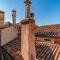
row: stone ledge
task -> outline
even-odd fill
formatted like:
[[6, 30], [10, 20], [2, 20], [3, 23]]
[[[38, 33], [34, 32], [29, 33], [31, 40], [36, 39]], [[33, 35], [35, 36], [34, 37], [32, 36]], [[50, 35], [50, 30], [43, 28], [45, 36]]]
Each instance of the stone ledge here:
[[23, 19], [21, 22], [21, 24], [28, 24], [30, 22], [34, 22], [36, 21], [29, 18], [25, 18], [27, 19]]

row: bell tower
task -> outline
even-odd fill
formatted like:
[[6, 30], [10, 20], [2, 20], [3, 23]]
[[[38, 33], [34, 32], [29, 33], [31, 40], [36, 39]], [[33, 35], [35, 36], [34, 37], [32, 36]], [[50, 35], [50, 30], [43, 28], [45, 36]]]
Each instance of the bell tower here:
[[27, 0], [25, 0], [25, 19], [21, 21], [21, 54], [24, 59], [25, 60], [36, 60], [36, 54], [35, 47], [35, 43], [34, 32], [35, 24], [34, 15], [32, 14], [30, 14], [30, 9], [31, 1]]

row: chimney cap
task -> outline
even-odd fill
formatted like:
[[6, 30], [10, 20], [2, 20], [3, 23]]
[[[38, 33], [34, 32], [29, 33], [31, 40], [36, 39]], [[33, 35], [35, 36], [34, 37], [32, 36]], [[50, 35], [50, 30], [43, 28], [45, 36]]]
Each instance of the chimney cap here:
[[0, 11], [0, 13], [4, 13], [4, 11]]
[[30, 13], [30, 16], [33, 17], [34, 17], [34, 13]]
[[13, 11], [12, 9], [12, 12], [16, 12], [15, 8]]

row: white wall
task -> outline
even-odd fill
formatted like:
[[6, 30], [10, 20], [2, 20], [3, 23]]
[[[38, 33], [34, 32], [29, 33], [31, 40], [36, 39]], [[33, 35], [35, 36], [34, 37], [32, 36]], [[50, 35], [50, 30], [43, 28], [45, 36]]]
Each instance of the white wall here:
[[18, 32], [16, 28], [15, 30], [15, 28], [11, 26], [11, 27], [6, 28], [1, 31], [1, 45], [3, 45], [7, 43], [16, 38], [17, 38], [18, 34], [17, 36]]

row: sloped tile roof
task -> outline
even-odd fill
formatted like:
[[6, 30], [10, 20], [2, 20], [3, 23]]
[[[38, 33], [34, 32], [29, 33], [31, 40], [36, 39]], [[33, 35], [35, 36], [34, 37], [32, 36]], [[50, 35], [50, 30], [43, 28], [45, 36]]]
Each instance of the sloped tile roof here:
[[2, 47], [0, 47], [0, 60], [16, 60]]
[[48, 36], [55, 37], [60, 37], [60, 24], [57, 24], [53, 25], [48, 25], [37, 27], [36, 31], [37, 29], [36, 34], [37, 36], [41, 35], [39, 36], [45, 36], [50, 37]]
[[6, 52], [9, 52], [10, 55], [14, 57], [16, 57], [16, 52], [19, 51], [20, 51], [21, 47], [20, 45], [21, 43], [19, 39], [14, 39], [16, 40], [13, 40], [2, 47], [4, 48], [8, 51]]
[[[21, 39], [18, 39], [18, 38], [14, 40], [13, 40], [5, 45], [3, 46], [7, 50], [7, 52], [9, 52], [10, 55], [15, 58], [18, 57], [19, 60], [19, 55], [20, 55], [20, 58], [23, 57], [20, 55], [20, 50], [21, 50], [21, 41], [20, 41]], [[39, 27], [39, 31], [37, 30], [37, 32], [40, 32], [41, 33], [42, 32], [42, 33], [46, 33], [46, 28], [48, 31], [47, 32], [51, 32], [52, 30], [53, 32], [57, 32], [59, 30], [60, 27], [60, 25], [53, 25], [53, 26], [48, 25], [48, 26], [41, 26], [41, 27]], [[38, 54], [38, 52], [37, 52], [38, 55], [37, 56], [38, 59], [40, 57], [40, 54]], [[45, 47], [39, 48], [43, 50], [42, 48], [44, 48]], [[19, 52], [19, 54], [17, 54], [17, 51]], [[35, 51], [38, 51], [38, 50], [40, 51], [39, 49]], [[46, 52], [50, 50], [46, 50]], [[42, 46], [44, 46], [46, 45], [47, 46], [46, 44]], [[58, 29], [57, 27], [59, 27]], [[22, 60], [24, 59], [22, 58]], [[57, 26], [55, 27], [55, 26]], [[49, 28], [49, 27], [51, 27]], [[54, 30], [54, 29], [56, 29]], [[54, 28], [54, 29], [53, 28]], [[57, 29], [57, 30], [56, 30]], [[40, 45], [39, 46], [40, 46]], [[37, 47], [36, 47], [37, 48]], [[48, 47], [49, 48], [49, 47]], [[44, 53], [44, 52], [43, 52]], [[53, 52], [52, 53], [53, 53]], [[17, 60], [17, 59], [16, 60]]]
[[37, 42], [36, 45], [36, 55], [37, 59], [44, 60], [58, 60], [60, 55], [60, 46], [56, 44], [52, 44], [43, 42]]

